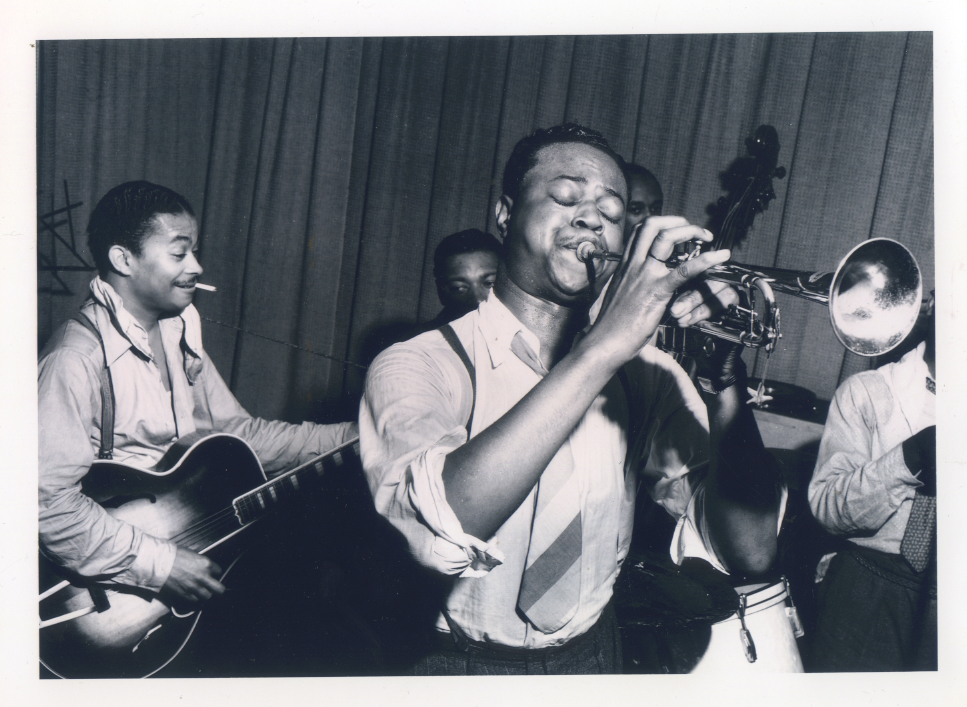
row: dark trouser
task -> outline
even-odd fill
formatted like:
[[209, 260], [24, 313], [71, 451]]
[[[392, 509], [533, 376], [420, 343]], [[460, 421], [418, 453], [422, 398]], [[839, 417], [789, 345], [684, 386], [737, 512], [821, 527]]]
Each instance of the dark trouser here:
[[808, 653], [807, 669], [811, 672], [837, 672], [937, 670], [937, 621], [936, 572], [931, 568], [918, 575], [902, 557], [858, 547], [836, 554], [818, 590], [818, 617]]
[[535, 650], [509, 648], [472, 641], [456, 639], [447, 634], [441, 635], [441, 648], [417, 662], [413, 669], [413, 675], [528, 675], [539, 674], [552, 675], [615, 674], [621, 672], [622, 659], [620, 638], [613, 608], [609, 604], [599, 621], [584, 634], [559, 647]]

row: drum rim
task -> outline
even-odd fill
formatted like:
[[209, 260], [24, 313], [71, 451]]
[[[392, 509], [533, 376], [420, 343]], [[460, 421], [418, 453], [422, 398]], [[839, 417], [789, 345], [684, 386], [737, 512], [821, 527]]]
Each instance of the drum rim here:
[[[780, 590], [775, 594], [757, 601], [747, 603], [745, 609], [744, 616], [748, 617], [777, 605], [789, 597], [784, 579], [765, 586], [753, 592], [747, 593], [738, 593], [740, 597], [745, 596], [748, 600], [770, 590], [778, 588]], [[733, 615], [712, 624], [713, 626], [739, 620], [739, 612], [741, 609], [736, 611]]]

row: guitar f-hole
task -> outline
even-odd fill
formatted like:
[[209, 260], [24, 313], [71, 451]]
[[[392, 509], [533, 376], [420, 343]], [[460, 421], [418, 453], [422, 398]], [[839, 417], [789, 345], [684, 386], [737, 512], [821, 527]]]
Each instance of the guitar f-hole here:
[[143, 643], [156, 631], [163, 627], [161, 624], [157, 624], [147, 632], [144, 636], [131, 650], [132, 653], [136, 652]]

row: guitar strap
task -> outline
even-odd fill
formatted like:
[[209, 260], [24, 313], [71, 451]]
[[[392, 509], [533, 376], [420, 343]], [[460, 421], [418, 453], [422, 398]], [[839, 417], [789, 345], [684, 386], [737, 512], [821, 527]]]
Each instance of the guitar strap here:
[[101, 346], [105, 363], [100, 373], [101, 400], [102, 404], [101, 427], [101, 442], [98, 454], [98, 459], [105, 460], [113, 460], [114, 418], [114, 399], [113, 383], [107, 361], [105, 345], [98, 329], [88, 317], [77, 310], [71, 318], [86, 328], [96, 336]]

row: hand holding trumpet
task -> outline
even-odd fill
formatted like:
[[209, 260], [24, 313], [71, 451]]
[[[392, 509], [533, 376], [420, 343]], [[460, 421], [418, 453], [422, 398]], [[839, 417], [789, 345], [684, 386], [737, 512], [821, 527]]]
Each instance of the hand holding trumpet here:
[[[668, 266], [678, 244], [694, 240], [711, 241], [713, 234], [679, 216], [656, 216], [648, 219], [638, 227], [626, 244], [624, 254], [612, 277], [598, 318], [588, 335], [592, 340], [604, 342], [607, 351], [612, 351], [623, 360], [630, 360], [647, 342], [665, 317], [669, 302], [675, 297], [670, 313], [680, 326], [688, 326], [707, 319], [738, 300], [738, 294], [725, 283], [700, 280], [691, 289], [684, 286], [709, 268], [729, 260], [730, 252], [726, 250], [712, 251], [678, 263], [670, 270]], [[577, 256], [611, 260], [610, 255], [582, 245]]]

